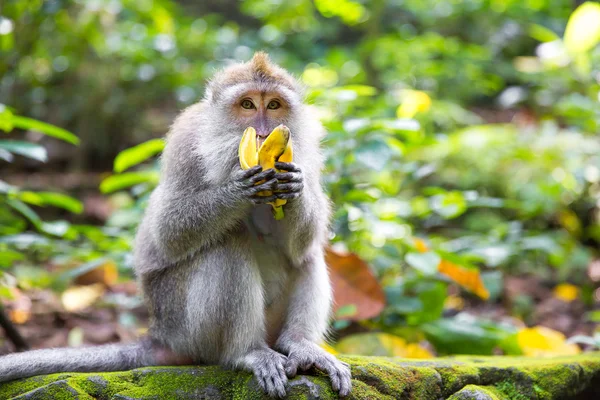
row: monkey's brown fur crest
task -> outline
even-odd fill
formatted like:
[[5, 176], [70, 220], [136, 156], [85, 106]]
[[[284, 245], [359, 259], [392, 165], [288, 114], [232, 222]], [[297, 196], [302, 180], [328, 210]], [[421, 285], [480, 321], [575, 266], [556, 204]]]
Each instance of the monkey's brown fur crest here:
[[281, 85], [297, 93], [303, 98], [304, 92], [304, 86], [288, 72], [284, 69], [271, 62], [267, 53], [261, 51], [256, 53], [251, 60], [245, 63], [234, 64], [215, 74], [209, 82], [206, 94], [208, 98], [213, 97], [218, 98], [225, 88], [238, 84], [248, 82], [258, 82], [269, 83], [273, 85]]

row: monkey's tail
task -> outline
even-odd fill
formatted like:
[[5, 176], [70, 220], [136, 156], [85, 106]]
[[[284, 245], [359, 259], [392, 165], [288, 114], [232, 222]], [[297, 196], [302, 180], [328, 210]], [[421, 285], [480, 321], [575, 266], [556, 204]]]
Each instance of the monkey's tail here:
[[0, 357], [0, 382], [4, 382], [32, 376], [63, 372], [103, 372], [129, 370], [134, 368], [161, 364], [155, 352], [156, 348], [148, 337], [137, 342], [129, 344], [111, 344], [91, 347], [46, 349], [36, 350], [19, 353], [15, 353]]

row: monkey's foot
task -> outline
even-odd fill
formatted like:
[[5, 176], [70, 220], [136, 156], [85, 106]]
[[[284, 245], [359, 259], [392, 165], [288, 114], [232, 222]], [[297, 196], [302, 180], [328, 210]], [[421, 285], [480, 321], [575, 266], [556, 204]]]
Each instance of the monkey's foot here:
[[288, 377], [293, 378], [297, 373], [299, 369], [304, 371], [314, 367], [328, 374], [332, 384], [332, 388], [342, 396], [347, 396], [351, 390], [351, 372], [348, 364], [339, 360], [334, 356], [328, 353], [320, 347], [311, 342], [305, 340], [301, 342], [291, 345], [289, 351], [285, 370]]
[[252, 371], [258, 383], [267, 394], [272, 397], [284, 397], [286, 394], [286, 385], [288, 380], [285, 371], [285, 365], [287, 357], [269, 348], [265, 349], [253, 350], [244, 357], [243, 363], [248, 370]]

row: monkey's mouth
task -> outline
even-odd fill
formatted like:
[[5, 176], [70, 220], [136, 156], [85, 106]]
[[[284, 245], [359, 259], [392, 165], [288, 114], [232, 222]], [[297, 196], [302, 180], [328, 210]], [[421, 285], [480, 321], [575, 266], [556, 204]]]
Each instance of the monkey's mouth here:
[[261, 149], [260, 148], [264, 142], [265, 142], [268, 137], [268, 135], [264, 137], [258, 136], [257, 137], [257, 149]]

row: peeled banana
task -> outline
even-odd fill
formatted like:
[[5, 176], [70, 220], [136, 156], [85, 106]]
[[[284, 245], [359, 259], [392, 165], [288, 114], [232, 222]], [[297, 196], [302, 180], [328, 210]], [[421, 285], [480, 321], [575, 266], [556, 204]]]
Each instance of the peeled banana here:
[[[278, 125], [269, 135], [257, 151], [257, 140], [255, 128], [249, 127], [245, 130], [239, 145], [238, 153], [242, 169], [248, 169], [254, 166], [259, 165], [265, 170], [275, 167], [275, 162], [292, 162], [293, 158], [293, 151], [290, 130], [284, 125]], [[281, 220], [284, 216], [282, 207], [287, 201], [282, 199], [278, 199], [273, 202], [268, 203], [273, 207], [273, 214], [276, 220]], [[269, 196], [273, 193], [269, 191], [258, 193], [262, 196]]]

